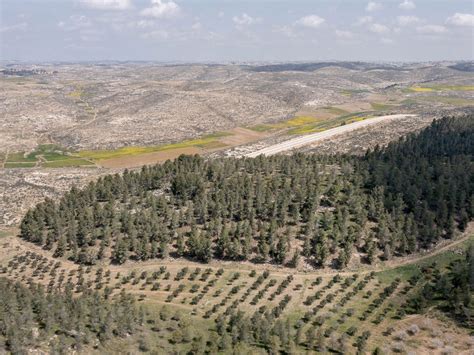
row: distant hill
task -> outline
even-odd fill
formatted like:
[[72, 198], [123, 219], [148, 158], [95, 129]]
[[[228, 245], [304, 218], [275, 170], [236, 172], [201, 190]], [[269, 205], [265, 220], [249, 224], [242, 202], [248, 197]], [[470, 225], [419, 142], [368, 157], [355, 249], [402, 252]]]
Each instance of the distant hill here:
[[454, 65], [450, 66], [448, 67], [459, 71], [470, 72], [474, 72], [474, 61], [470, 61], [472, 62], [468, 62], [458, 63]]
[[398, 70], [401, 68], [394, 65], [386, 64], [382, 64], [359, 62], [314, 62], [312, 63], [289, 63], [275, 64], [256, 66], [251, 67], [250, 70], [256, 72], [271, 72], [294, 71], [309, 72], [331, 66], [354, 70], [372, 70], [376, 69], [393, 70]]

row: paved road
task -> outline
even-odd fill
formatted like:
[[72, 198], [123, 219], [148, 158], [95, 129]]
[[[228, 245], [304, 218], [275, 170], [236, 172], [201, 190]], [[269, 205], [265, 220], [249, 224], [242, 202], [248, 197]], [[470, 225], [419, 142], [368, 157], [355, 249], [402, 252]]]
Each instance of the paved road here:
[[256, 157], [260, 155], [264, 155], [267, 156], [294, 149], [322, 140], [330, 138], [334, 136], [349, 132], [357, 129], [389, 120], [417, 116], [412, 114], [397, 114], [393, 115], [381, 116], [360, 121], [337, 127], [321, 132], [306, 135], [285, 141], [259, 150], [245, 155], [247, 157]]

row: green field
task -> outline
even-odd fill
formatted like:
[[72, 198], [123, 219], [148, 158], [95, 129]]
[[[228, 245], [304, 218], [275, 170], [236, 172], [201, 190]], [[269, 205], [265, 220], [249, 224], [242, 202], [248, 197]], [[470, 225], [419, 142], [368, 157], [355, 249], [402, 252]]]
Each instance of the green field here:
[[275, 128], [270, 124], [258, 124], [258, 125], [247, 127], [249, 129], [256, 132], [264, 132], [273, 130]]
[[183, 142], [154, 146], [144, 147], [136, 146], [124, 147], [112, 150], [96, 150], [82, 151], [76, 154], [80, 157], [96, 160], [97, 161], [128, 156], [135, 156], [143, 154], [185, 148], [195, 148], [212, 149], [225, 147], [225, 144], [219, 142], [219, 138], [231, 135], [231, 133], [225, 132], [218, 132], [196, 139], [183, 141]]
[[362, 93], [366, 93], [370, 92], [368, 90], [360, 89], [346, 89], [341, 91], [341, 94], [347, 96], [351, 96]]
[[474, 86], [468, 85], [435, 85], [431, 86], [424, 86], [426, 87], [414, 86], [409, 88], [409, 91], [414, 92], [426, 92], [447, 91], [474, 91]]
[[42, 167], [53, 168], [81, 166], [95, 166], [90, 160], [100, 161], [108, 159], [139, 155], [149, 153], [188, 148], [217, 149], [227, 147], [219, 139], [233, 134], [229, 132], [216, 132], [199, 138], [176, 143], [154, 146], [145, 147], [137, 146], [124, 147], [111, 150], [86, 150], [78, 152], [72, 152], [53, 144], [48, 144], [40, 145], [33, 151], [29, 153], [19, 152], [9, 154], [5, 167], [10, 168], [33, 167], [37, 165]]
[[343, 109], [331, 106], [326, 106], [328, 107], [324, 107], [323, 110], [329, 113], [336, 115], [342, 115], [349, 114], [349, 112]]
[[457, 106], [467, 106], [474, 105], [474, 99], [468, 99], [451, 96], [421, 96], [416, 98], [416, 100], [428, 102], [438, 102], [450, 105]]
[[35, 156], [30, 153], [31, 154], [27, 154], [24, 152], [21, 152], [17, 153], [10, 153], [7, 158], [7, 162], [35, 162], [37, 161], [36, 156]]
[[28, 153], [24, 152], [17, 152], [8, 154], [7, 160], [4, 165], [5, 168], [29, 168], [37, 166], [52, 167], [58, 167], [90, 166], [94, 166], [91, 162], [76, 156], [63, 148], [53, 144], [44, 144], [39, 146], [33, 151]]
[[55, 160], [46, 162], [41, 165], [44, 167], [51, 168], [72, 167], [86, 166], [95, 167], [92, 163], [84, 159], [80, 159], [70, 158], [72, 159], [60, 160]]
[[29, 168], [34, 167], [36, 166], [36, 162], [5, 162], [4, 164], [4, 168]]
[[[366, 119], [372, 117], [371, 112], [364, 112], [348, 113], [347, 111], [334, 107], [326, 107], [324, 109], [333, 114], [339, 114], [339, 116], [334, 118], [325, 119], [309, 116], [298, 116], [282, 122], [271, 124], [261, 124], [249, 127], [248, 128], [254, 131], [261, 132], [276, 130], [286, 130], [286, 133], [290, 135], [298, 135], [319, 132], [342, 125]], [[380, 110], [381, 108], [376, 109]]]
[[394, 108], [394, 105], [387, 104], [383, 103], [372, 102], [370, 103], [373, 109], [377, 111], [382, 111]]
[[291, 135], [296, 135], [312, 133], [321, 132], [325, 130], [337, 127], [342, 125], [364, 120], [373, 117], [370, 112], [359, 112], [355, 113], [352, 113], [340, 116], [335, 118], [322, 121], [315, 121], [314, 123], [310, 123], [304, 124], [300, 126], [289, 130], [287, 133]]

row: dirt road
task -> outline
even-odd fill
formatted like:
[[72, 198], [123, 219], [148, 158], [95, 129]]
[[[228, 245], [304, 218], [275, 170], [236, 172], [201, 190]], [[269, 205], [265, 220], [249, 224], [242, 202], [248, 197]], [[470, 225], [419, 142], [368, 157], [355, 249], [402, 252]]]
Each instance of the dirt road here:
[[245, 155], [247, 157], [256, 157], [260, 155], [264, 155], [267, 156], [272, 155], [297, 148], [322, 140], [326, 139], [358, 129], [364, 127], [385, 121], [417, 116], [412, 114], [397, 114], [393, 115], [381, 116], [360, 121], [337, 127], [321, 132], [306, 135], [285, 141], [259, 150]]

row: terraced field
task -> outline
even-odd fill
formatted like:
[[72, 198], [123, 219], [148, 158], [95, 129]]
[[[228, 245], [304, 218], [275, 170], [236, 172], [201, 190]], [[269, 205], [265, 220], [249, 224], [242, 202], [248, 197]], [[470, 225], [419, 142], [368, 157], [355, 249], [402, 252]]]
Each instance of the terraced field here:
[[72, 167], [85, 166], [95, 167], [94, 163], [87, 159], [76, 156], [63, 148], [53, 144], [44, 144], [39, 146], [31, 152], [21, 152], [5, 154], [3, 165], [4, 168], [16, 168], [47, 167]]
[[[423, 343], [434, 352], [446, 351], [452, 348], [459, 353], [469, 351], [470, 344], [466, 333], [440, 332], [439, 314], [434, 313], [423, 316], [406, 316], [406, 301], [419, 287], [422, 280], [433, 279], [436, 270], [443, 270], [454, 260], [461, 257], [468, 244], [474, 242], [474, 236], [471, 229], [463, 238], [429, 255], [419, 256], [406, 261], [400, 266], [381, 265], [345, 272], [320, 272], [302, 273], [274, 267], [255, 267], [231, 263], [203, 265], [184, 260], [170, 260], [152, 261], [139, 264], [128, 263], [121, 266], [103, 265], [80, 267], [66, 260], [53, 259], [48, 252], [28, 245], [13, 237], [3, 237], [2, 242], [4, 247], [0, 259], [0, 272], [2, 276], [25, 283], [33, 282], [43, 284], [49, 292], [56, 289], [73, 291], [76, 295], [91, 289], [103, 292], [112, 298], [119, 295], [122, 290], [133, 293], [146, 308], [149, 319], [161, 318], [160, 329], [153, 329], [155, 322], [149, 322], [150, 346], [163, 346], [163, 338], [171, 346], [175, 341], [177, 325], [164, 326], [173, 319], [190, 332], [192, 337], [238, 314], [242, 317], [262, 317], [266, 314], [272, 314], [273, 319], [285, 324], [296, 340], [292, 346], [294, 351], [305, 351], [309, 348], [350, 353], [380, 350], [393, 352], [406, 351]], [[185, 343], [181, 347], [189, 350], [191, 345]], [[258, 351], [258, 344], [253, 344], [252, 351]], [[138, 339], [126, 339], [128, 345]], [[277, 346], [285, 347], [284, 340]], [[452, 321], [444, 318], [445, 325]]]
[[31, 152], [25, 152], [9, 153], [3, 165], [4, 168], [21, 168], [42, 167], [46, 168], [77, 167], [81, 166], [88, 167], [100, 166], [110, 168], [127, 168], [162, 162], [166, 160], [175, 158], [182, 154], [199, 154], [203, 155], [249, 143], [253, 143], [261, 139], [279, 135], [287, 135], [294, 136], [318, 132], [371, 118], [390, 107], [382, 104], [372, 104], [375, 111], [351, 112], [335, 107], [327, 107], [322, 109], [323, 114], [319, 116], [299, 116], [273, 124], [263, 124], [205, 135], [198, 138], [175, 143], [153, 146], [128, 146], [111, 150], [92, 150], [72, 151], [53, 144], [44, 144], [39, 146]]

